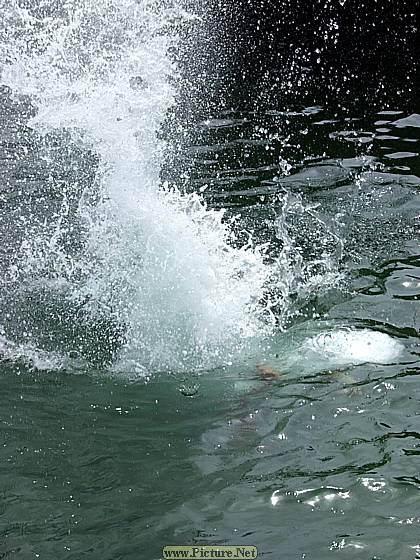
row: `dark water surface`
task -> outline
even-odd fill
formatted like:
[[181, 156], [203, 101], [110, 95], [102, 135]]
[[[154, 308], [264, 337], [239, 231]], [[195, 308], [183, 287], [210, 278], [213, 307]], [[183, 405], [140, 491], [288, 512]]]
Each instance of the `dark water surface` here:
[[[78, 322], [65, 332], [64, 310], [45, 311], [43, 300], [30, 300], [36, 310], [22, 321], [25, 293], [20, 301], [19, 276], [11, 280], [9, 265], [28, 233], [29, 220], [35, 236], [62, 204], [63, 191], [69, 190], [65, 245], [70, 254], [83, 250], [84, 224], [78, 221], [76, 208], [82, 192], [89, 193], [100, 163], [97, 155], [61, 128], [43, 137], [27, 123], [34, 109], [28, 99], [3, 88], [1, 97], [0, 166], [1, 266], [9, 271], [1, 283], [0, 382], [0, 559], [158, 559], [165, 544], [256, 544], [261, 558], [322, 560], [336, 557], [374, 560], [414, 560], [420, 557], [420, 378], [419, 339], [420, 255], [419, 250], [420, 108], [374, 107], [340, 110], [318, 105], [285, 107], [279, 103], [250, 111], [238, 96], [234, 105], [189, 125], [177, 152], [163, 165], [162, 178], [178, 184], [184, 191], [200, 193], [210, 208], [226, 210], [226, 220], [237, 215], [239, 247], [250, 233], [257, 244], [268, 243], [267, 265], [283, 254], [285, 236], [279, 236], [278, 218], [287, 213], [287, 236], [303, 263], [311, 263], [311, 269], [292, 268], [303, 277], [304, 290], [292, 283], [286, 298], [272, 308], [277, 324], [270, 339], [246, 361], [204, 371], [162, 372], [151, 369], [148, 380], [109, 372], [106, 367], [119, 352], [121, 324], [106, 322], [87, 323], [72, 299]], [[388, 335], [405, 347], [398, 358], [379, 363], [339, 364], [325, 355], [319, 365], [298, 359], [297, 342], [309, 333], [338, 326], [375, 330]], [[77, 337], [84, 362], [55, 371], [52, 351], [58, 345], [73, 357], [68, 344]], [[19, 344], [48, 317], [51, 326], [41, 351], [29, 345], [24, 354]], [[308, 284], [316, 274], [342, 272], [340, 285], [310, 291]], [[266, 362], [280, 374], [276, 379], [258, 377], [257, 362]], [[4, 342], [11, 336], [17, 346]]]

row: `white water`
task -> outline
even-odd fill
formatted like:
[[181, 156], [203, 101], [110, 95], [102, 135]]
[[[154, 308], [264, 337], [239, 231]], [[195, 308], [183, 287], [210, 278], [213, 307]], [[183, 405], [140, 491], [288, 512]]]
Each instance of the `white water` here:
[[365, 329], [357, 330], [343, 329], [338, 331], [323, 332], [308, 340], [304, 343], [303, 348], [307, 359], [319, 358], [322, 357], [327, 360], [332, 367], [366, 363], [385, 364], [394, 362], [402, 354], [404, 347], [401, 343], [395, 340], [385, 333], [372, 331]]
[[[177, 1], [133, 0], [68, 0], [59, 5], [39, 4], [36, 12], [19, 7], [19, 1], [5, 2], [1, 6], [5, 26], [1, 36], [2, 60], [6, 60], [1, 80], [17, 94], [29, 95], [38, 112], [29, 124], [42, 134], [57, 129], [71, 130], [74, 141], [87, 145], [100, 156], [100, 168], [96, 178], [96, 187], [102, 196], [100, 204], [92, 207], [87, 198], [80, 200], [79, 214], [88, 228], [88, 244], [83, 256], [69, 258], [48, 235], [28, 236], [22, 249], [21, 269], [42, 269], [46, 261], [54, 261], [56, 285], [65, 284], [75, 299], [88, 294], [113, 313], [126, 328], [126, 343], [120, 351], [115, 369], [120, 371], [187, 370], [228, 364], [256, 348], [272, 332], [273, 308], [280, 305], [280, 325], [292, 315], [290, 296], [292, 292], [303, 296], [324, 286], [338, 284], [339, 278], [328, 255], [315, 275], [296, 251], [286, 226], [290, 203], [286, 199], [278, 230], [285, 246], [275, 265], [268, 266], [263, 258], [267, 248], [259, 247], [251, 238], [248, 244], [240, 248], [233, 248], [234, 235], [222, 212], [207, 209], [196, 195], [186, 195], [160, 184], [160, 170], [166, 145], [157, 136], [175, 96], [173, 83], [177, 68], [167, 49], [177, 46], [176, 25], [185, 25], [192, 16], [184, 11]], [[45, 364], [47, 354], [39, 353], [42, 359], [32, 360], [37, 351], [31, 343], [19, 347], [2, 339], [1, 343], [8, 355], [25, 356], [33, 362]], [[74, 282], [75, 271], [82, 270], [86, 278], [82, 285]], [[57, 367], [57, 356], [52, 351], [49, 367]], [[294, 205], [292, 213], [306, 212], [300, 203]], [[272, 287], [273, 299], [267, 294], [267, 286]]]
[[[264, 330], [257, 312], [257, 303], [271, 271], [264, 266], [261, 251], [252, 244], [235, 250], [230, 243], [232, 234], [221, 213], [207, 210], [196, 196], [186, 196], [159, 184], [160, 165], [165, 147], [157, 134], [174, 99], [171, 81], [176, 68], [166, 52], [175, 44], [174, 22], [190, 18], [175, 2], [161, 4], [144, 0], [103, 0], [97, 4], [77, 0], [66, 3], [48, 18], [17, 7], [17, 1], [3, 8], [9, 19], [9, 34], [3, 41], [9, 63], [3, 67], [2, 81], [17, 93], [29, 95], [39, 111], [29, 124], [41, 132], [64, 128], [71, 130], [101, 156], [101, 171], [96, 180], [104, 201], [94, 209], [81, 202], [80, 214], [89, 225], [88, 259], [95, 263], [84, 289], [112, 308], [127, 327], [126, 346], [120, 354], [120, 367], [152, 366], [158, 369], [174, 369], [214, 365], [228, 361], [241, 350], [245, 340], [253, 338]], [[132, 80], [141, 77], [139, 88]]]

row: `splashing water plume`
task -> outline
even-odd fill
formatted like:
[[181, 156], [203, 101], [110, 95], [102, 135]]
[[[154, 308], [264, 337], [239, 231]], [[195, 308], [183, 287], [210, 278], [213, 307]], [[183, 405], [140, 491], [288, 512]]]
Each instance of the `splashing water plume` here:
[[[159, 186], [159, 174], [164, 144], [156, 136], [175, 95], [170, 80], [176, 68], [166, 52], [175, 43], [174, 22], [189, 17], [176, 3], [137, 2], [108, 0], [95, 5], [87, 1], [68, 2], [56, 8], [44, 7], [50, 14], [41, 20], [15, 2], [5, 10], [9, 18], [9, 30], [3, 40], [7, 64], [3, 67], [2, 81], [19, 93], [29, 95], [38, 110], [30, 125], [45, 134], [53, 129], [67, 129], [101, 156], [96, 186], [101, 194], [101, 202], [93, 207], [86, 196], [79, 201], [78, 213], [88, 225], [88, 241], [84, 256], [79, 255], [70, 272], [56, 269], [56, 276], [74, 284], [74, 269], [88, 270], [82, 287], [76, 286], [84, 295], [89, 294], [112, 310], [126, 327], [125, 342], [120, 358], [120, 367], [132, 367], [134, 363], [151, 365], [159, 369], [175, 369], [223, 362], [239, 349], [240, 340], [255, 336], [261, 327], [255, 313], [258, 297], [268, 276], [261, 252], [251, 244], [235, 250], [230, 244], [231, 233], [220, 212], [207, 210], [195, 195], [182, 195], [176, 190]], [[51, 241], [42, 251], [33, 249], [40, 240], [39, 236], [32, 240], [24, 264], [35, 261], [40, 269], [52, 258]], [[59, 251], [56, 245], [53, 257], [56, 264]]]
[[[7, 24], [1, 34], [2, 67], [2, 82], [19, 95], [29, 96], [37, 111], [29, 125], [41, 134], [64, 130], [71, 141], [92, 151], [100, 158], [95, 180], [84, 192], [77, 204], [77, 219], [83, 223], [86, 238], [81, 252], [68, 252], [61, 240], [66, 235], [65, 218], [69, 213], [67, 192], [63, 192], [63, 203], [48, 229], [43, 218], [27, 231], [18, 256], [5, 276], [23, 282], [31, 279], [31, 301], [37, 300], [39, 309], [52, 309], [46, 318], [62, 329], [64, 315], [70, 325], [64, 338], [78, 350], [94, 364], [111, 363], [118, 348], [117, 370], [183, 370], [214, 367], [232, 361], [268, 334], [276, 321], [272, 308], [281, 306], [280, 324], [290, 316], [291, 292], [301, 293], [338, 280], [326, 259], [320, 274], [314, 276], [295, 252], [291, 237], [284, 227], [288, 210], [286, 202], [279, 220], [278, 235], [285, 245], [279, 260], [269, 266], [266, 256], [267, 247], [258, 246], [248, 233], [248, 243], [238, 248], [232, 225], [221, 211], [208, 209], [196, 194], [187, 195], [160, 182], [160, 167], [166, 146], [158, 134], [174, 99], [175, 61], [168, 53], [177, 43], [177, 27], [193, 17], [175, 1], [159, 2], [152, 0], [104, 0], [94, 5], [88, 0], [71, 0], [61, 3], [43, 3], [35, 12], [18, 1], [2, 5]], [[51, 308], [48, 292], [64, 297], [67, 303]], [[94, 359], [95, 351], [107, 355], [106, 360]], [[32, 341], [29, 332], [31, 354], [39, 336]], [[113, 348], [106, 349], [102, 340], [106, 338]], [[56, 365], [55, 347], [50, 348]]]

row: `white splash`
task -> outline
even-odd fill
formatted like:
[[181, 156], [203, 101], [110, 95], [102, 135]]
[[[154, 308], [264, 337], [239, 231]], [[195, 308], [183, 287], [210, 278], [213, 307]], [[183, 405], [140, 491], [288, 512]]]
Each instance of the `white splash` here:
[[[145, 364], [156, 369], [172, 369], [212, 366], [229, 361], [252, 339], [265, 330], [256, 307], [270, 275], [263, 253], [252, 241], [240, 248], [233, 248], [233, 233], [220, 212], [208, 210], [196, 195], [185, 195], [158, 182], [165, 144], [157, 135], [174, 98], [172, 81], [176, 68], [167, 51], [177, 40], [173, 22], [189, 18], [176, 1], [163, 3], [151, 0], [103, 0], [95, 4], [87, 0], [70, 0], [55, 9], [46, 5], [39, 11], [21, 8], [16, 0], [4, 6], [9, 26], [2, 38], [2, 49], [8, 62], [2, 68], [2, 81], [18, 93], [29, 95], [38, 110], [30, 125], [42, 133], [57, 129], [70, 130], [77, 141], [89, 146], [100, 156], [100, 171], [96, 179], [102, 202], [94, 207], [84, 200], [80, 201], [79, 215], [88, 224], [89, 238], [86, 252], [75, 267], [89, 269], [88, 279], [81, 290], [110, 308], [127, 329], [125, 346], [120, 353], [119, 369], [131, 369]], [[49, 249], [25, 252], [45, 259]]]
[[391, 363], [398, 359], [404, 349], [403, 345], [385, 333], [374, 331], [367, 329], [356, 330], [350, 329], [341, 329], [333, 331], [321, 333], [307, 340], [303, 345], [303, 349], [306, 353], [313, 354], [326, 359], [333, 365], [352, 365], [366, 363], [386, 364]]
[[[318, 260], [307, 263], [295, 246], [295, 241], [286, 225], [289, 214], [316, 218], [316, 214], [298, 201], [293, 205], [287, 198], [277, 228], [284, 247], [280, 258], [268, 266], [265, 251], [248, 233], [242, 236], [250, 241], [238, 248], [232, 226], [221, 211], [208, 210], [197, 195], [187, 195], [160, 183], [160, 172], [166, 145], [158, 135], [175, 97], [176, 63], [168, 53], [177, 47], [177, 27], [193, 17], [184, 11], [179, 0], [64, 0], [52, 3], [44, 0], [24, 8], [18, 0], [0, 0], [4, 24], [0, 34], [0, 56], [3, 61], [1, 81], [16, 93], [29, 95], [38, 112], [29, 124], [40, 133], [64, 130], [73, 142], [88, 148], [99, 156], [100, 164], [93, 188], [99, 196], [93, 204], [87, 192], [79, 202], [78, 216], [86, 227], [88, 240], [82, 254], [69, 256], [60, 245], [60, 215], [56, 221], [54, 233], [29, 228], [13, 274], [15, 278], [37, 278], [38, 287], [60, 286], [75, 309], [85, 309], [83, 301], [94, 301], [101, 321], [106, 310], [111, 310], [114, 326], [125, 325], [125, 339], [115, 369], [121, 371], [170, 370], [174, 371], [216, 367], [223, 364], [229, 364], [259, 347], [260, 340], [271, 334], [274, 324], [284, 325], [294, 313], [290, 311], [297, 298], [304, 300], [325, 287], [338, 285], [340, 278], [334, 269], [334, 256], [324, 251]], [[81, 321], [76, 328], [85, 332], [91, 323]], [[49, 269], [49, 277], [43, 279], [42, 272]], [[83, 346], [88, 347], [88, 337], [83, 336]], [[74, 333], [73, 325], [67, 325], [67, 332]], [[92, 340], [98, 340], [96, 331]]]

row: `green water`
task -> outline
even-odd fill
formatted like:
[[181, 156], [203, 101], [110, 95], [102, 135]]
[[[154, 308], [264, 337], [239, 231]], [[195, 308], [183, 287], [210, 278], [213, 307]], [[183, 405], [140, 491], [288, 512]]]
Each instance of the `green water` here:
[[245, 375], [231, 377], [215, 372], [198, 380], [197, 395], [188, 398], [181, 393], [182, 385], [176, 378], [158, 377], [148, 384], [128, 384], [94, 375], [30, 374], [12, 366], [2, 367], [2, 446], [1, 450], [2, 552], [6, 557], [31, 558], [158, 558], [163, 544], [256, 544], [264, 554], [317, 558], [330, 557], [340, 548], [347, 557], [415, 558], [414, 547], [418, 542], [418, 398], [416, 394], [417, 366], [357, 367], [350, 383], [330, 375], [285, 380], [270, 384], [255, 381], [252, 389], [240, 385]]
[[[120, 378], [98, 371], [59, 372], [39, 371], [8, 361], [1, 363], [0, 552], [2, 558], [80, 559], [158, 559], [165, 544], [256, 544], [262, 558], [348, 558], [415, 559], [419, 553], [420, 505], [418, 459], [420, 448], [418, 310], [420, 266], [416, 241], [416, 213], [418, 209], [418, 155], [385, 157], [417, 146], [419, 128], [391, 126], [393, 138], [373, 139], [368, 155], [377, 158], [374, 169], [362, 142], [333, 142], [331, 130], [340, 134], [349, 121], [315, 124], [323, 119], [311, 116], [307, 122], [310, 132], [298, 133], [309, 141], [300, 143], [301, 152], [316, 154], [316, 161], [302, 162], [279, 182], [269, 180], [279, 153], [265, 149], [266, 141], [241, 134], [256, 123], [248, 118], [235, 123], [236, 129], [225, 122], [211, 130], [212, 141], [205, 144], [205, 133], [191, 154], [216, 151], [223, 156], [210, 165], [195, 161], [196, 187], [205, 173], [212, 180], [209, 197], [214, 203], [243, 209], [244, 219], [253, 220], [261, 238], [267, 235], [257, 217], [266, 216], [277, 206], [273, 194], [286, 186], [303, 194], [306, 201], [321, 201], [324, 219], [341, 204], [346, 221], [342, 265], [350, 284], [342, 294], [332, 293], [314, 301], [326, 322], [334, 320], [387, 332], [405, 344], [405, 353], [397, 363], [386, 365], [369, 364], [311, 371], [310, 364], [301, 363], [271, 382], [259, 379], [253, 362], [198, 374], [155, 374], [148, 383]], [[282, 348], [288, 348], [287, 334], [278, 334], [271, 353], [254, 357], [279, 366]], [[251, 154], [252, 166], [238, 169], [231, 167], [229, 150], [245, 150]], [[222, 191], [220, 167], [226, 177], [229, 190]], [[367, 173], [365, 182], [355, 184], [361, 173]], [[305, 315], [290, 322], [305, 324]], [[370, 122], [385, 118], [372, 114]]]

